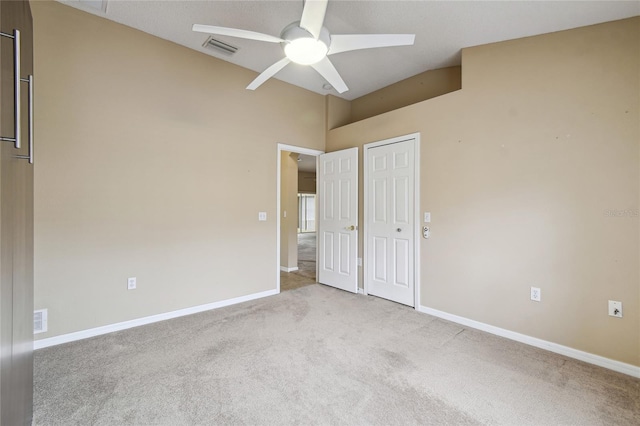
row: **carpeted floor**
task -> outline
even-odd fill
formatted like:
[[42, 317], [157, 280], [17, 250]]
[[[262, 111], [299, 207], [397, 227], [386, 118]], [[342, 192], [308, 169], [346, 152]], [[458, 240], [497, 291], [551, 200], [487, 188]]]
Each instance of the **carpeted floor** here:
[[291, 272], [280, 271], [281, 291], [286, 291], [316, 283], [316, 233], [300, 233], [298, 236], [298, 270]]
[[399, 424], [465, 425], [470, 424], [529, 425], [640, 425], [640, 380], [419, 313], [410, 308], [378, 298], [346, 293], [317, 283], [271, 297], [36, 351], [35, 359], [34, 425], [149, 425], [292, 424]]

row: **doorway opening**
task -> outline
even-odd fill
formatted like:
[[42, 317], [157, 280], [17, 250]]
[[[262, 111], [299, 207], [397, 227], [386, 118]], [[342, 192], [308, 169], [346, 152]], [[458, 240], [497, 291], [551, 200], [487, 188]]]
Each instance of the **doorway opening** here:
[[277, 290], [282, 291], [290, 290], [317, 283], [317, 253], [316, 218], [317, 206], [316, 191], [317, 182], [316, 178], [317, 158], [323, 152], [289, 145], [278, 144], [278, 193], [277, 198], [278, 218], [277, 223], [278, 233], [278, 263]]
[[298, 193], [298, 217], [297, 240], [297, 260], [298, 270], [290, 273], [281, 272], [281, 290], [285, 290], [299, 287], [317, 282], [316, 269], [317, 271], [317, 248], [316, 225], [316, 215], [317, 207], [315, 190], [316, 180], [314, 168], [313, 173], [308, 168], [307, 171], [299, 171], [299, 192], [304, 184], [303, 180], [309, 180], [309, 191], [312, 184], [314, 188], [314, 193]]
[[[316, 194], [298, 193], [298, 233], [316, 233], [316, 221], [315, 217], [316, 207]], [[314, 175], [313, 179], [314, 185], [316, 180], [316, 179]]]

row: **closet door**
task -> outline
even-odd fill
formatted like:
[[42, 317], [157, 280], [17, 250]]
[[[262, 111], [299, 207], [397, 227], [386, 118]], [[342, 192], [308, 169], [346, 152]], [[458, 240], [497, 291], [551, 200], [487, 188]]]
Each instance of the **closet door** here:
[[[20, 121], [18, 127], [22, 146], [17, 150], [15, 141], [3, 140], [0, 144], [0, 370], [0, 424], [14, 425], [31, 424], [33, 395], [33, 175], [33, 165], [29, 160], [30, 151], [29, 144], [29, 87], [28, 76], [33, 74], [33, 42], [32, 19], [28, 1], [1, 1], [0, 6], [0, 31], [13, 36], [15, 28], [20, 31], [20, 92]], [[16, 137], [15, 84], [14, 38], [2, 36], [0, 40], [0, 136], [11, 139]]]

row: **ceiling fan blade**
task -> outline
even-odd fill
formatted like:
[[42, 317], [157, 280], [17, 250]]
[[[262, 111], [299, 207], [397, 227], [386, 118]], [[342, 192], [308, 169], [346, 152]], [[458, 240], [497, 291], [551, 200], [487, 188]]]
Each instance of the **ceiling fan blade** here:
[[305, 0], [302, 16], [299, 26], [306, 30], [313, 35], [316, 40], [319, 38], [325, 16], [328, 0]]
[[284, 42], [284, 40], [278, 37], [256, 32], [238, 29], [215, 26], [204, 25], [198, 24], [194, 24], [192, 28], [193, 31], [198, 32], [219, 35], [262, 41], [276, 43]]
[[343, 80], [333, 65], [327, 57], [325, 57], [320, 61], [311, 65], [328, 83], [332, 85], [334, 89], [340, 93], [342, 93], [348, 90], [348, 88]]
[[331, 41], [328, 55], [349, 51], [372, 48], [387, 47], [410, 45], [414, 44], [415, 38], [415, 34], [369, 34], [359, 35], [331, 35]]
[[291, 62], [289, 58], [286, 57], [273, 64], [264, 71], [245, 88], [249, 90], [254, 90], [257, 88], [267, 80], [273, 76], [288, 64]]

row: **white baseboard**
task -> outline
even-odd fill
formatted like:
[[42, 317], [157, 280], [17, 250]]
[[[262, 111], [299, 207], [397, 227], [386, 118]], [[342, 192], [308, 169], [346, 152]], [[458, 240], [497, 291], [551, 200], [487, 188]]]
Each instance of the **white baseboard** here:
[[421, 305], [418, 310], [421, 312], [489, 333], [556, 353], [602, 367], [634, 377], [640, 378], [640, 367], [607, 358], [565, 346], [533, 337], [515, 332], [490, 325], [427, 307]]
[[286, 272], [293, 272], [299, 270], [299, 268], [297, 267], [293, 267], [289, 268], [282, 266], [280, 266], [280, 270]]
[[360, 294], [365, 295], [364, 290], [363, 288], [358, 287], [357, 293]]
[[244, 302], [278, 294], [278, 290], [270, 290], [225, 300], [164, 313], [122, 322], [94, 328], [66, 334], [33, 341], [35, 350], [88, 338], [113, 332], [162, 321], [183, 316], [220, 308]]

